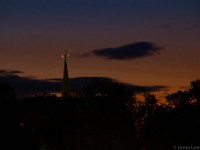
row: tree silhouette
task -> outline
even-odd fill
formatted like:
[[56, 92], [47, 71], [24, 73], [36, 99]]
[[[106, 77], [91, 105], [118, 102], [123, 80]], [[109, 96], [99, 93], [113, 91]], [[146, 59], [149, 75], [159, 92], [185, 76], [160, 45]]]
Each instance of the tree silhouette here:
[[11, 87], [9, 83], [1, 82], [0, 83], [0, 104], [2, 102], [11, 101], [9, 100], [14, 100], [16, 95], [13, 88]]
[[157, 100], [154, 94], [153, 94], [146, 92], [145, 94], [144, 92], [144, 96], [146, 105], [153, 106], [157, 103]]
[[191, 92], [187, 91], [180, 91], [180, 90], [177, 92], [166, 96], [166, 99], [172, 107], [183, 107], [183, 106], [191, 104], [193, 102], [193, 98], [191, 94]]
[[[67, 149], [74, 150], [108, 150], [112, 149], [119, 150], [138, 150], [143, 148], [147, 150], [152, 150], [161, 149], [165, 150], [172, 149], [174, 145], [196, 145], [200, 142], [197, 137], [200, 133], [200, 111], [199, 106], [200, 80], [192, 81], [190, 88], [184, 91], [178, 91], [167, 96], [166, 98], [170, 105], [158, 105], [155, 95], [147, 92], [143, 94], [143, 100], [139, 101], [133, 91], [124, 85], [107, 78], [94, 80], [84, 89], [79, 97], [70, 98], [66, 101], [61, 101], [61, 99], [55, 96], [42, 97], [33, 97], [16, 100], [14, 91], [8, 83], [0, 82], [0, 120], [1, 118], [0, 128], [2, 141], [11, 143], [16, 142], [16, 148], [35, 150], [45, 150], [49, 149], [56, 150], [63, 150]], [[6, 149], [11, 149], [8, 144]]]
[[83, 89], [83, 93], [84, 93], [86, 97], [119, 97], [123, 98], [123, 96], [127, 96], [126, 86], [124, 85], [107, 78], [102, 78], [98, 79], [94, 79], [91, 83], [88, 84], [86, 88]]
[[34, 150], [40, 150], [37, 148], [39, 148], [32, 136], [32, 134], [29, 129], [24, 128], [24, 123], [23, 125], [22, 119], [23, 113], [19, 106], [21, 101], [17, 101], [14, 90], [13, 89], [10, 85], [9, 83], [0, 82], [0, 131], [0, 138], [1, 140], [0, 149], [4, 149], [6, 150], [13, 149], [13, 147], [16, 149], [27, 150], [25, 149]]
[[[157, 106], [153, 114], [149, 115], [145, 120], [145, 122], [141, 130], [141, 136], [140, 141], [141, 139], [142, 146], [149, 150], [160, 149], [166, 150], [173, 149], [173, 145], [177, 146], [178, 145], [198, 145], [200, 142], [199, 138], [195, 138], [200, 134], [200, 128], [199, 130], [200, 122], [200, 112], [199, 107], [194, 99], [198, 100], [199, 80], [194, 80], [196, 81], [191, 82], [191, 87], [184, 91], [178, 91], [175, 93], [171, 94], [166, 97], [171, 106]], [[174, 106], [173, 109], [169, 107]]]
[[179, 89], [176, 93], [169, 94], [171, 95], [166, 96], [166, 98], [170, 105], [174, 106], [175, 107], [182, 107], [188, 105], [194, 104], [199, 105], [200, 103], [200, 80], [198, 79], [193, 81], [189, 84], [191, 84], [189, 89], [184, 91], [180, 91]]
[[191, 82], [191, 85], [189, 91], [195, 98], [197, 102], [198, 105], [200, 105], [200, 80], [198, 79], [196, 80]]

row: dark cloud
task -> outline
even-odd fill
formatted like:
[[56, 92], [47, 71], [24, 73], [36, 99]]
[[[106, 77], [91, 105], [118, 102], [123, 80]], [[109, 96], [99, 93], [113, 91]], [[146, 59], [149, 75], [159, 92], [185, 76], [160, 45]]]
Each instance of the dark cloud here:
[[44, 93], [45, 92], [49, 92], [58, 91], [60, 86], [56, 83], [51, 82], [43, 80], [39, 80], [34, 78], [28, 77], [22, 77], [18, 74], [20, 74], [24, 72], [13, 70], [0, 70], [0, 82], [9, 82], [11, 85], [15, 90], [17, 94], [17, 95], [21, 96], [34, 95], [40, 95]]
[[[0, 70], [0, 82], [9, 82], [11, 85], [15, 90], [18, 96], [22, 97], [25, 96], [38, 95], [42, 95], [45, 93], [50, 93], [59, 92], [61, 91], [62, 83], [62, 79], [58, 78], [49, 79], [41, 80], [33, 78], [27, 77], [22, 77], [17, 74], [19, 73], [23, 73], [20, 71], [14, 71]], [[102, 79], [102, 77], [79, 77], [77, 78], [71, 78], [70, 81], [70, 86], [72, 91], [77, 92], [88, 85], [91, 82], [95, 79]], [[165, 90], [169, 87], [163, 86], [144, 86], [132, 85], [124, 83], [120, 83], [126, 85], [129, 89], [133, 89], [134, 91], [139, 93], [142, 92], [151, 92], [163, 90]], [[117, 82], [115, 80], [108, 78], [106, 78], [112, 80], [113, 82]]]
[[119, 47], [115, 48], [107, 48], [94, 50], [89, 53], [85, 54], [82, 55], [82, 57], [86, 57], [90, 54], [100, 57], [102, 57], [108, 59], [126, 60], [136, 59], [139, 58], [155, 55], [159, 53], [162, 48], [161, 47], [157, 47], [154, 43], [150, 42], [143, 41], [145, 42], [138, 42], [134, 43]]

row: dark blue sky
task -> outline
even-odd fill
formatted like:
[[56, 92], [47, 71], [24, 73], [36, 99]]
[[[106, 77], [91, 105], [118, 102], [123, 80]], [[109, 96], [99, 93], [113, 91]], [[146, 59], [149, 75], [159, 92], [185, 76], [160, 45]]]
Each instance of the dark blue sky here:
[[118, 24], [120, 25], [126, 22], [135, 23], [144, 23], [159, 22], [163, 23], [168, 22], [172, 22], [184, 21], [188, 22], [199, 23], [198, 15], [200, 14], [200, 9], [199, 11], [200, 4], [199, 0], [170, 0], [166, 1], [160, 0], [155, 0], [151, 1], [147, 0], [114, 0], [100, 0], [96, 1], [88, 0], [83, 1], [81, 0], [16, 0], [4, 0], [0, 2], [1, 19], [4, 21], [1, 24], [2, 27], [14, 27], [14, 25], [19, 26], [39, 27], [43, 27], [47, 26], [53, 28], [66, 26], [81, 25], [102, 25], [106, 24], [111, 26], [114, 24]]

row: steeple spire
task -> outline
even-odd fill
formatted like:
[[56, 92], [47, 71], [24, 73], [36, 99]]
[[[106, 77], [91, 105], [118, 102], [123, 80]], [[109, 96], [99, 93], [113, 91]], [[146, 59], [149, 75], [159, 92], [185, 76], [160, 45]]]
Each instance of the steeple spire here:
[[62, 99], [68, 99], [66, 98], [70, 97], [70, 93], [69, 82], [69, 78], [67, 64], [67, 60], [68, 52], [66, 49], [64, 52], [64, 63], [63, 78], [62, 93]]

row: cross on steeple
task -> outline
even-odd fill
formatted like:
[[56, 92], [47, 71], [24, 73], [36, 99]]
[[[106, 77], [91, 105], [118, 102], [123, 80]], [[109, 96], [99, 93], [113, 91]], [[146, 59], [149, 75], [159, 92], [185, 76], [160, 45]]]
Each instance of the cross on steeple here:
[[69, 52], [66, 48], [64, 51], [64, 57], [66, 60], [69, 55]]

